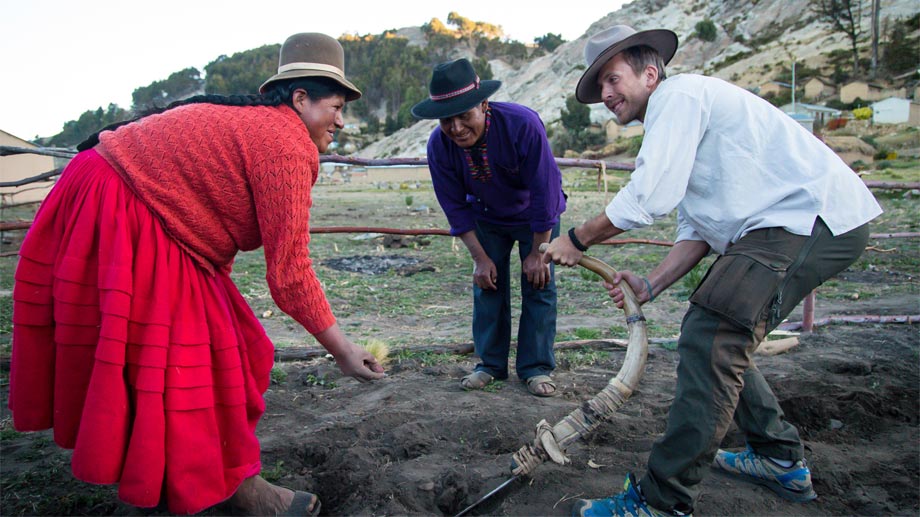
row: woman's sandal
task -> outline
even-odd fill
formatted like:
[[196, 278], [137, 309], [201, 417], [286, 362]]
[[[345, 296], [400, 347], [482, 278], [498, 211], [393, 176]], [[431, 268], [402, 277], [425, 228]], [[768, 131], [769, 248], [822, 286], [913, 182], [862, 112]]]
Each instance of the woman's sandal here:
[[[537, 375], [529, 378], [525, 381], [528, 392], [533, 395], [539, 397], [553, 397], [558, 395], [557, 386], [550, 376], [546, 375]], [[552, 389], [545, 392], [540, 390], [540, 386], [546, 386]]]
[[[311, 493], [303, 491], [295, 491], [294, 497], [291, 504], [285, 512], [280, 515], [285, 516], [296, 516], [300, 517], [307, 516], [316, 516], [320, 513], [321, 503], [317, 496]], [[313, 504], [313, 508], [310, 509], [311, 504]]]
[[494, 380], [494, 376], [484, 371], [474, 371], [474, 372], [462, 378], [460, 383], [462, 388], [465, 390], [478, 390], [483, 388]]

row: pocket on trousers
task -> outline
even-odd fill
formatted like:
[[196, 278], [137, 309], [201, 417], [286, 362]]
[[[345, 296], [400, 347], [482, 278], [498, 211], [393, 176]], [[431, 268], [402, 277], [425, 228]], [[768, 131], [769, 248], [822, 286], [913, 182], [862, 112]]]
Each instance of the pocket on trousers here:
[[690, 298], [691, 302], [717, 313], [743, 328], [753, 331], [757, 323], [765, 319], [777, 297], [779, 290], [793, 259], [783, 254], [764, 249], [738, 246], [734, 246], [716, 260]]

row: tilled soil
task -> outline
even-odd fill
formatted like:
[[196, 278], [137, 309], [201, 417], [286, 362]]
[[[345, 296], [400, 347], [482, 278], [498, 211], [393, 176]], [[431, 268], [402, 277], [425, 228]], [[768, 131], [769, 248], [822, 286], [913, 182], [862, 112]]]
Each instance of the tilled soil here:
[[[615, 351], [609, 363], [573, 370], [556, 370], [562, 397], [542, 399], [531, 396], [520, 382], [510, 380], [494, 392], [463, 392], [457, 383], [472, 361], [429, 366], [407, 362], [391, 367], [388, 379], [367, 385], [340, 378], [334, 390], [307, 384], [326, 366], [321, 363], [285, 365], [290, 376], [268, 394], [269, 413], [260, 427], [266, 466], [282, 462], [294, 472], [279, 482], [319, 493], [329, 515], [453, 515], [509, 477], [511, 453], [532, 440], [536, 423], [543, 419], [554, 423], [602, 388], [618, 369], [624, 353]], [[806, 505], [785, 502], [763, 488], [712, 475], [705, 480], [696, 512], [702, 515], [859, 515], [876, 514], [915, 515], [920, 508], [918, 449], [918, 406], [920, 383], [916, 326], [834, 326], [803, 337], [799, 347], [776, 357], [757, 356], [756, 361], [775, 390], [790, 421], [797, 425], [804, 437], [819, 500]], [[517, 483], [474, 514], [507, 515], [563, 515], [571, 513], [572, 497], [603, 497], [617, 490], [629, 470], [641, 476], [651, 444], [663, 432], [668, 408], [673, 397], [677, 352], [653, 346], [639, 391], [587, 442], [570, 447], [571, 465], [543, 464], [528, 481]], [[742, 447], [743, 439], [731, 431], [722, 446]]]
[[[335, 366], [326, 359], [278, 364], [286, 376], [266, 393], [268, 409], [257, 431], [263, 446], [263, 471], [285, 486], [319, 493], [327, 515], [454, 515], [509, 477], [511, 454], [532, 440], [536, 424], [543, 418], [553, 424], [601, 389], [620, 367], [625, 351], [615, 349], [606, 361], [572, 370], [563, 364], [555, 373], [562, 395], [555, 398], [535, 398], [513, 377], [490, 391], [466, 392], [459, 388], [459, 378], [474, 365], [472, 356], [456, 356], [456, 360], [428, 366], [423, 359], [410, 359], [390, 365], [385, 380], [364, 384], [340, 376]], [[819, 500], [805, 505], [786, 502], [765, 489], [712, 474], [703, 482], [697, 515], [916, 515], [920, 509], [920, 493], [918, 333], [916, 325], [833, 325], [800, 337], [801, 345], [780, 356], [756, 356], [756, 362], [774, 388], [788, 419], [798, 426], [804, 438]], [[570, 465], [543, 464], [530, 479], [520, 480], [472, 513], [482, 515], [565, 515], [571, 512], [572, 498], [605, 496], [617, 491], [628, 471], [641, 475], [652, 443], [663, 432], [668, 408], [674, 394], [677, 352], [652, 344], [643, 380], [634, 396], [588, 440], [569, 447]], [[69, 475], [69, 451], [58, 450], [47, 432], [19, 435], [2, 442], [3, 515], [164, 514], [161, 510], [141, 510], [117, 503], [113, 487], [89, 487]], [[733, 430], [722, 445], [726, 447], [743, 447], [742, 438]], [[221, 515], [220, 508], [205, 513]]]

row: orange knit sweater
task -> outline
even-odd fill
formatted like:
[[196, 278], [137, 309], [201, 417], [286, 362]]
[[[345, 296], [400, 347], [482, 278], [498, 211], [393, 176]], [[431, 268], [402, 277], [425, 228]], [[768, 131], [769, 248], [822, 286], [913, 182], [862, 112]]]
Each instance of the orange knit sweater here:
[[318, 177], [319, 161], [318, 152], [299, 116], [289, 106], [265, 107], [238, 107], [207, 104], [190, 104], [147, 117], [112, 131], [102, 133], [97, 150], [115, 169], [137, 195], [162, 221], [166, 230], [210, 273], [216, 268], [229, 268], [236, 253], [264, 246], [268, 286], [278, 307], [301, 323], [310, 333], [316, 334], [336, 323], [326, 297], [312, 267], [309, 252], [309, 210], [312, 204], [311, 190]]

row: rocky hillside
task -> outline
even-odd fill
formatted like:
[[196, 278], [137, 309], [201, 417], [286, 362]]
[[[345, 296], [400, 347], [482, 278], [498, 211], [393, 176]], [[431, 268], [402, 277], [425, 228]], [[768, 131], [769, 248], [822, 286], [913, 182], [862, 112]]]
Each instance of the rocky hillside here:
[[[848, 48], [849, 41], [843, 33], [835, 33], [819, 22], [809, 8], [810, 0], [635, 0], [594, 23], [586, 34], [557, 48], [554, 53], [538, 58], [517, 70], [498, 60], [490, 62], [495, 78], [503, 81], [503, 86], [491, 99], [501, 101], [513, 101], [530, 106], [539, 112], [547, 125], [557, 123], [567, 96], [572, 94], [585, 66], [583, 52], [588, 35], [615, 24], [628, 24], [638, 29], [667, 28], [677, 33], [681, 45], [669, 66], [669, 73], [703, 73], [729, 80], [743, 87], [754, 87], [771, 80], [794, 60], [815, 69], [825, 65], [830, 51]], [[358, 156], [371, 158], [424, 156], [428, 133], [435, 127], [435, 121], [421, 121], [359, 151]], [[881, 3], [882, 27], [886, 20], [913, 16], [918, 10], [916, 0], [886, 0]], [[717, 35], [714, 41], [706, 42], [694, 36], [696, 23], [708, 19], [716, 25]], [[602, 122], [612, 118], [602, 105], [592, 107], [592, 120]], [[862, 20], [867, 35], [869, 30], [869, 2], [863, 2], [866, 12]], [[400, 32], [409, 37], [414, 33], [411, 27]]]

